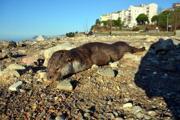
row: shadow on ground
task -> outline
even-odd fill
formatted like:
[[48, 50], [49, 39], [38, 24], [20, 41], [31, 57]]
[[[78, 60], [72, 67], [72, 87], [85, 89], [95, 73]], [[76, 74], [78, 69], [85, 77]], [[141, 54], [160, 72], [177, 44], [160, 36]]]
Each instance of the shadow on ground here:
[[179, 120], [180, 118], [180, 44], [174, 45], [173, 41], [169, 39], [170, 40], [164, 40], [160, 39], [159, 41], [151, 45], [151, 46], [146, 55], [142, 59], [140, 64], [139, 69], [135, 76], [135, 81], [136, 85], [144, 90], [145, 90], [146, 94], [149, 98], [156, 97], [163, 97], [166, 103], [169, 110], [171, 111], [172, 115], [172, 119]]

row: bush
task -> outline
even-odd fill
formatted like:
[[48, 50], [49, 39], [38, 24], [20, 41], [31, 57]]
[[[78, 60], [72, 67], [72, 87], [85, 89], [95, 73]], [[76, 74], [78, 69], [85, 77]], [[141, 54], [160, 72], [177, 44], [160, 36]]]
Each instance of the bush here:
[[66, 36], [69, 37], [74, 37], [75, 35], [75, 33], [74, 32], [73, 32], [66, 33]]
[[139, 31], [141, 29], [139, 27], [135, 27], [131, 30], [134, 31]]

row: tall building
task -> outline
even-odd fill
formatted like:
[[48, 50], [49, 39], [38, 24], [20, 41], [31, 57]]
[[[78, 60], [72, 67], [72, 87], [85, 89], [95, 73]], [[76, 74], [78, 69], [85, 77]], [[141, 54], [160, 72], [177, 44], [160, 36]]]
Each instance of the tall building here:
[[124, 26], [131, 27], [136, 26], [137, 24], [136, 19], [140, 13], [141, 15], [142, 13], [147, 15], [149, 19], [150, 24], [151, 23], [151, 19], [153, 16], [158, 14], [158, 5], [154, 3], [152, 3], [147, 5], [141, 4], [143, 5], [135, 6], [131, 5], [127, 10], [123, 10], [121, 11], [108, 14], [100, 16], [100, 21], [115, 20], [116, 20], [120, 17], [123, 22], [124, 22]]
[[180, 3], [174, 3], [173, 6], [173, 8], [180, 8]]

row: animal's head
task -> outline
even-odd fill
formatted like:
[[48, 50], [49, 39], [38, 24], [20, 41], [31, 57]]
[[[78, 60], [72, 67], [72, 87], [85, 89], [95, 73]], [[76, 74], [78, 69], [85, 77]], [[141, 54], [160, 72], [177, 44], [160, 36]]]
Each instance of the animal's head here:
[[72, 61], [73, 61], [71, 56], [69, 55], [67, 50], [62, 50], [58, 51], [54, 53], [53, 54], [49, 60], [47, 70], [47, 76], [49, 80], [57, 80], [61, 79], [65, 76], [73, 72], [73, 70]]

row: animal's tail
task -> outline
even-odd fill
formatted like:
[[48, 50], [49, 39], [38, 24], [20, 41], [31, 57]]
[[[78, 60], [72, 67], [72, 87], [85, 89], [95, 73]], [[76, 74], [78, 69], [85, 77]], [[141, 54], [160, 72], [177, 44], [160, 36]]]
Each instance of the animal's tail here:
[[139, 48], [131, 47], [130, 53], [133, 53], [145, 51], [145, 47]]

